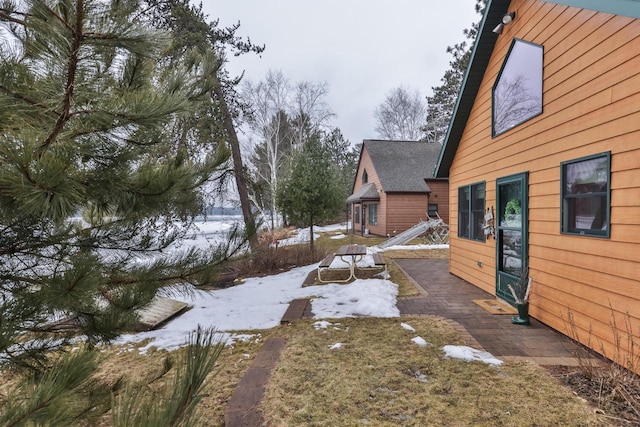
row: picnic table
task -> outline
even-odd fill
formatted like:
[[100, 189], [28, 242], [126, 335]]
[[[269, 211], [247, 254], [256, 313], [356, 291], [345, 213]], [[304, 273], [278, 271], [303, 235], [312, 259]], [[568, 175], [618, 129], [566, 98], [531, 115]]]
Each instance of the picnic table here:
[[[339, 258], [342, 262], [348, 266], [349, 276], [347, 279], [339, 280], [334, 279], [330, 282], [338, 282], [345, 283], [351, 281], [351, 279], [357, 279], [356, 274], [357, 263], [363, 260], [367, 253], [367, 246], [362, 244], [351, 244], [340, 246], [336, 252], [327, 256], [318, 266], [318, 280], [322, 283], [328, 283], [329, 281], [323, 280], [320, 273], [330, 267], [335, 258]], [[372, 255], [375, 267], [385, 267], [386, 272], [386, 264], [380, 255], [376, 253]]]
[[334, 256], [340, 257], [341, 260], [349, 265], [350, 273], [349, 279], [347, 281], [351, 280], [351, 278], [356, 279], [355, 272], [357, 262], [361, 261], [367, 253], [367, 246], [360, 244], [352, 244], [348, 245], [344, 245], [339, 247]]

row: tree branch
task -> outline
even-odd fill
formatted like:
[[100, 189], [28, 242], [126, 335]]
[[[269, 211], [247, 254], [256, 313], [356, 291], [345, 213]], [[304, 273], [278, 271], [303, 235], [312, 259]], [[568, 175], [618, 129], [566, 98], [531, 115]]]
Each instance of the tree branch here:
[[52, 131], [39, 148], [37, 154], [40, 158], [44, 153], [55, 140], [63, 130], [65, 125], [71, 117], [70, 113], [74, 91], [74, 86], [78, 64], [80, 47], [83, 37], [82, 33], [83, 29], [83, 0], [78, 0], [76, 6], [76, 17], [75, 28], [72, 30], [73, 34], [73, 38], [67, 70], [67, 81], [62, 113], [60, 114]]

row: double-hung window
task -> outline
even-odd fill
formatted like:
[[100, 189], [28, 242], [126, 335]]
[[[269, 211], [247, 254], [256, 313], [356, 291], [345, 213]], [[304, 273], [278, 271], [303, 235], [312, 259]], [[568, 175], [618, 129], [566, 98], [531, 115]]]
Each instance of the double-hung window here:
[[595, 155], [561, 163], [561, 186], [562, 198], [561, 229], [562, 233], [603, 237], [610, 237], [610, 152]]
[[464, 238], [481, 241], [485, 241], [485, 237], [483, 229], [484, 221], [485, 199], [485, 182], [459, 187], [458, 190], [458, 236]]

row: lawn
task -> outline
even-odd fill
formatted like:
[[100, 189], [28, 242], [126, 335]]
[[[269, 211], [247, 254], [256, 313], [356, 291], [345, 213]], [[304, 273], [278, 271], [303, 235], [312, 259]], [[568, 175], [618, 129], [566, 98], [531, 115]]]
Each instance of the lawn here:
[[[297, 322], [286, 329], [287, 345], [268, 385], [262, 406], [267, 425], [298, 426], [335, 426], [358, 425], [392, 426], [403, 425], [436, 426], [572, 426], [607, 425], [582, 401], [548, 375], [544, 369], [529, 363], [506, 363], [500, 366], [445, 358], [442, 346], [463, 343], [445, 320], [423, 316], [388, 319], [337, 319], [325, 328], [318, 328], [313, 320]], [[411, 340], [418, 335], [429, 343], [423, 348]], [[415, 332], [401, 327], [401, 321], [412, 326]]]
[[[353, 318], [329, 320], [325, 328], [319, 327], [316, 320], [305, 320], [263, 331], [249, 331], [254, 336], [248, 341], [228, 346], [218, 360], [216, 370], [207, 380], [206, 395], [199, 407], [204, 425], [224, 426], [224, 409], [236, 386], [266, 339], [271, 336], [286, 336], [287, 343], [268, 385], [262, 406], [267, 426], [337, 426], [360, 425], [391, 426], [403, 425], [430, 426], [609, 426], [606, 420], [536, 364], [508, 362], [498, 366], [446, 358], [442, 346], [463, 344], [456, 332], [442, 319], [426, 316], [398, 318]], [[164, 351], [152, 351], [145, 355], [138, 354], [133, 347], [113, 347], [106, 350], [101, 377], [115, 379], [118, 375], [138, 379], [153, 377], [169, 354]], [[411, 340], [419, 335], [429, 344], [423, 348]], [[401, 323], [409, 324], [415, 331], [402, 328]]]

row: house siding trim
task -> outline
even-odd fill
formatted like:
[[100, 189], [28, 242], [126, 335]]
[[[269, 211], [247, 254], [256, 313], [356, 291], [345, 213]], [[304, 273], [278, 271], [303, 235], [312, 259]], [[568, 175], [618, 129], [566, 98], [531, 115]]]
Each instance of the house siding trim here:
[[640, 0], [558, 0], [544, 0], [552, 3], [604, 12], [617, 15], [626, 16], [640, 19]]

